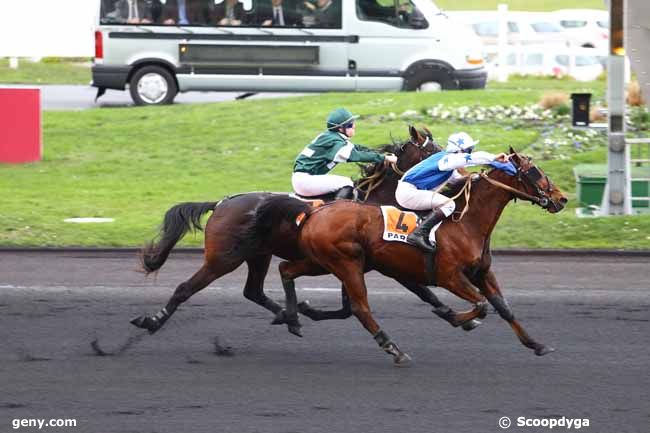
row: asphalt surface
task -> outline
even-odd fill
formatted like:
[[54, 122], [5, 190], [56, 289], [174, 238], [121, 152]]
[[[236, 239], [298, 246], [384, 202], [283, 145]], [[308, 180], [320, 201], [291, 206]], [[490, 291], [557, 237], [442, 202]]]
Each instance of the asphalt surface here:
[[[532, 336], [558, 350], [541, 358], [519, 344], [509, 326], [491, 312], [480, 327], [469, 333], [450, 326], [432, 314], [429, 307], [384, 277], [372, 273], [367, 276], [371, 306], [382, 327], [415, 360], [408, 368], [396, 368], [355, 319], [315, 323], [303, 318], [303, 339], [290, 335], [283, 326], [270, 326], [271, 314], [241, 297], [245, 267], [213, 283], [183, 306], [158, 334], [150, 336], [128, 324], [131, 317], [158, 311], [176, 286], [201, 265], [200, 254], [174, 254], [155, 279], [137, 274], [134, 254], [90, 252], [1, 252], [0, 261], [0, 431], [39, 431], [35, 427], [12, 430], [12, 420], [28, 418], [76, 418], [77, 428], [45, 428], [41, 431], [106, 433], [113, 432], [497, 432], [499, 418], [510, 417], [513, 425], [508, 431], [551, 431], [546, 427], [516, 427], [518, 417], [542, 420], [589, 419], [588, 427], [581, 421], [581, 432], [647, 432], [650, 421], [650, 348], [647, 341], [650, 328], [650, 259], [646, 257], [540, 256], [496, 256], [494, 267], [514, 312]], [[298, 279], [299, 299], [310, 299], [315, 306], [339, 307], [338, 283], [332, 277]], [[267, 281], [267, 293], [279, 300], [282, 296], [275, 261]], [[438, 287], [435, 292], [455, 309], [466, 309], [466, 305]], [[89, 344], [94, 339], [112, 356], [96, 356]], [[552, 431], [567, 431], [567, 427], [555, 427]]]
[[[95, 87], [79, 85], [43, 85], [38, 86], [41, 90], [41, 106], [43, 110], [79, 110], [102, 107], [128, 107], [134, 105], [128, 91], [109, 90], [95, 102], [97, 91]], [[175, 100], [175, 104], [207, 103], [232, 101], [245, 92], [189, 92], [178, 94]], [[254, 94], [250, 99], [260, 99], [306, 95], [303, 93], [271, 93], [267, 92]], [[18, 85], [17, 87], [26, 87]]]

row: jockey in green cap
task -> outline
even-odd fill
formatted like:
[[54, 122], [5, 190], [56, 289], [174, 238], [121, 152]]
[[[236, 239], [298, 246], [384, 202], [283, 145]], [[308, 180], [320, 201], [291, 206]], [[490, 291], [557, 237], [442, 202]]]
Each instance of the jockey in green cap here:
[[328, 174], [339, 162], [363, 162], [376, 163], [386, 161], [395, 163], [398, 158], [393, 154], [382, 154], [359, 145], [353, 144], [350, 140], [355, 134], [355, 120], [360, 116], [354, 115], [344, 108], [338, 108], [329, 114], [327, 118], [327, 130], [319, 135], [308, 145], [304, 148], [295, 161], [292, 179], [292, 185], [295, 192], [304, 197], [313, 197], [337, 191], [336, 199], [343, 198], [354, 198], [354, 189], [352, 179], [343, 176]]

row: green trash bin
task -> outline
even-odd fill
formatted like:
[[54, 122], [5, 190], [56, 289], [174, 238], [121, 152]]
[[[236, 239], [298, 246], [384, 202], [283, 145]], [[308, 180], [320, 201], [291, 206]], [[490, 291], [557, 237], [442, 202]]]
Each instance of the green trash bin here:
[[[576, 193], [580, 207], [601, 206], [607, 179], [607, 164], [582, 164], [574, 167], [574, 174], [577, 184]], [[640, 179], [650, 179], [650, 167], [632, 167], [632, 197], [646, 197], [650, 196], [650, 181]], [[644, 211], [650, 210], [650, 201], [632, 199], [632, 208]]]

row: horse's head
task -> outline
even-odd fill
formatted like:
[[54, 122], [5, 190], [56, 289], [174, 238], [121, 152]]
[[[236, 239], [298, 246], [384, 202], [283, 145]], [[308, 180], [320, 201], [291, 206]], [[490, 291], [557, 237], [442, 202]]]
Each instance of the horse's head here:
[[568, 200], [561, 190], [555, 186], [548, 176], [538, 167], [533, 163], [531, 158], [517, 153], [512, 147], [510, 147], [511, 161], [517, 170], [517, 189], [534, 198], [533, 203], [537, 204], [551, 213], [556, 213], [562, 210], [565, 206]]
[[424, 128], [424, 134], [412, 126], [409, 126], [410, 139], [403, 142], [396, 142], [382, 147], [377, 150], [383, 153], [389, 152], [397, 155], [397, 164], [391, 165], [381, 162], [361, 166], [362, 178], [355, 181], [355, 186], [366, 194], [364, 200], [386, 204], [393, 203], [395, 199], [395, 189], [400, 178], [407, 170], [441, 149], [433, 140], [431, 132]]
[[399, 149], [397, 166], [401, 171], [405, 171], [435, 153], [443, 149], [433, 140], [431, 132], [425, 127], [423, 134], [410, 124], [409, 129], [410, 138], [399, 146]]

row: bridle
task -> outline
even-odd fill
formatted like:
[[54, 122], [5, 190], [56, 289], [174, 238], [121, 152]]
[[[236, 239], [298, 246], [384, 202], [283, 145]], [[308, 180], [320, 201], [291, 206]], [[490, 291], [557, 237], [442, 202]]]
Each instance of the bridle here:
[[[504, 184], [489, 177], [484, 172], [480, 173], [481, 177], [493, 185], [510, 192], [517, 198], [529, 201], [546, 209], [552, 204], [555, 206], [551, 198], [553, 190], [552, 184], [547, 176], [540, 171], [536, 166], [532, 164], [525, 170], [519, 165], [511, 161], [517, 170], [516, 174], [518, 181], [526, 187], [530, 187], [534, 190], [535, 196], [527, 192], [519, 190], [508, 185]], [[539, 183], [540, 179], [546, 179], [546, 187], [542, 188]]]
[[[400, 152], [404, 152], [407, 145], [413, 145], [418, 149], [419, 153], [418, 163], [430, 156], [431, 154], [426, 151], [427, 145], [434, 143], [431, 137], [425, 134], [425, 141], [420, 145], [411, 138], [400, 146]], [[395, 162], [395, 164], [391, 164], [391, 168], [399, 175], [402, 176], [405, 172], [400, 170]]]

